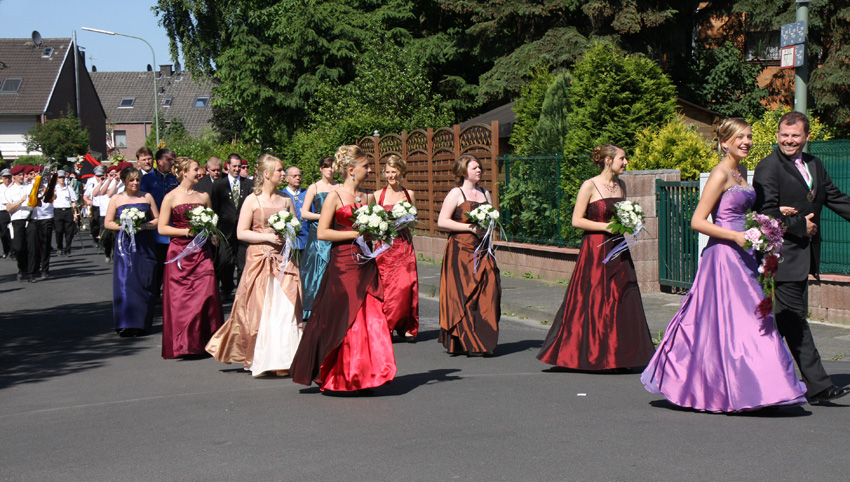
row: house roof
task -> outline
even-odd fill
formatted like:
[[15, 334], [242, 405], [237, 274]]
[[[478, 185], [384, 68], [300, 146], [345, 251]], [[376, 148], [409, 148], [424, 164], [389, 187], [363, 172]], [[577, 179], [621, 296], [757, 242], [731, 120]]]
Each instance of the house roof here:
[[515, 102], [510, 102], [480, 115], [474, 118], [461, 123], [461, 128], [465, 128], [473, 124], [489, 124], [496, 119], [499, 123], [499, 138], [511, 137], [513, 126], [516, 121], [516, 115], [513, 109]]
[[[37, 48], [30, 39], [18, 39], [2, 38], [0, 42], [0, 59], [5, 64], [5, 68], [0, 69], [0, 84], [7, 79], [22, 79], [17, 93], [0, 93], [0, 114], [39, 115], [45, 113], [47, 106], [65, 59], [72, 57], [67, 54], [71, 49], [71, 38], [45, 38]], [[45, 56], [48, 48], [53, 48], [50, 54]]]
[[[209, 100], [211, 96], [212, 83], [204, 81], [195, 81], [189, 72], [172, 72], [170, 64], [155, 72], [89, 72], [108, 117], [108, 121], [114, 124], [151, 124], [154, 118], [153, 97], [153, 75], [157, 75], [158, 99], [161, 113], [166, 122], [176, 117], [181, 119], [185, 127], [190, 134], [197, 136], [202, 128], [209, 125], [212, 115], [212, 109]], [[194, 107], [199, 96], [207, 99], [206, 107]], [[133, 99], [132, 106], [121, 107], [123, 99]]]

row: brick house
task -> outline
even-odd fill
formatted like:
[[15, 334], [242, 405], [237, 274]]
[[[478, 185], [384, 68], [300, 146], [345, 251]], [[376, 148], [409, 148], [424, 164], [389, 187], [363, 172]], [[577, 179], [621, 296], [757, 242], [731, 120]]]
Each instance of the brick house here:
[[90, 137], [90, 149], [95, 153], [103, 153], [106, 149], [105, 113], [85, 66], [85, 59], [71, 38], [45, 38], [37, 45], [30, 39], [7, 39], [0, 39], [0, 123], [0, 152], [5, 160], [13, 160], [28, 154], [40, 154], [40, 152], [26, 152], [24, 135], [28, 130], [37, 124], [61, 117], [70, 108], [77, 116]]
[[146, 137], [155, 129], [153, 124], [154, 114], [154, 102], [153, 75], [157, 76], [157, 100], [162, 117], [166, 122], [159, 125], [161, 135], [168, 122], [175, 118], [179, 118], [191, 136], [198, 136], [205, 127], [209, 127], [212, 116], [211, 97], [212, 83], [194, 80], [189, 72], [174, 70], [172, 65], [161, 65], [159, 71], [127, 72], [94, 72], [90, 74], [107, 114], [109, 136], [108, 143], [119, 153], [129, 159], [135, 158], [135, 151], [144, 145]]

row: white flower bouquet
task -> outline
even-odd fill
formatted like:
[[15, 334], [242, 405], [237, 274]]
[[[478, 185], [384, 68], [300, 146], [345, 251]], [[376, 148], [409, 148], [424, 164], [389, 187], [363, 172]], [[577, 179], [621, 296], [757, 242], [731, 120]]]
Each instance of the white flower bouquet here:
[[129, 235], [137, 233], [142, 229], [142, 225], [146, 222], [146, 213], [138, 208], [133, 207], [122, 210], [120, 217], [119, 217], [121, 226], [124, 232]]
[[501, 223], [499, 221], [500, 213], [490, 204], [486, 203], [480, 205], [471, 211], [465, 213], [472, 223], [480, 227], [485, 230], [492, 230], [497, 226], [501, 227]]
[[301, 223], [296, 216], [292, 215], [290, 211], [286, 210], [282, 210], [270, 216], [268, 222], [271, 228], [285, 239], [293, 243], [298, 232], [301, 228]]
[[408, 201], [402, 201], [395, 204], [390, 212], [390, 216], [393, 221], [394, 226], [397, 230], [401, 230], [416, 222], [418, 213], [417, 209]]
[[205, 234], [206, 236], [218, 238], [219, 242], [227, 242], [222, 232], [216, 227], [219, 219], [217, 214], [213, 210], [202, 205], [198, 205], [187, 213], [190, 224], [190, 234], [194, 236]]
[[398, 233], [394, 225], [390, 220], [386, 212], [383, 207], [375, 203], [360, 207], [353, 214], [353, 228], [362, 235], [369, 233], [376, 241], [382, 241], [391, 244], [391, 240], [398, 237]]
[[615, 204], [615, 214], [614, 218], [608, 226], [614, 234], [633, 234], [641, 229], [644, 220], [643, 211], [639, 203], [631, 201], [622, 201]]

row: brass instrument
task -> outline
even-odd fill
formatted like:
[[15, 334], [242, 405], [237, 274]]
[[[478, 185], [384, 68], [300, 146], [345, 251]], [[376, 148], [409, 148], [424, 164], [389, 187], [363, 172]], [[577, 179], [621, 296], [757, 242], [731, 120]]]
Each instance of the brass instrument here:
[[[56, 163], [45, 164], [41, 174], [34, 177], [32, 189], [27, 202], [27, 206], [32, 207], [36, 207], [40, 201], [52, 202], [55, 196], [55, 187], [57, 180]], [[45, 178], [48, 180], [44, 183]]]

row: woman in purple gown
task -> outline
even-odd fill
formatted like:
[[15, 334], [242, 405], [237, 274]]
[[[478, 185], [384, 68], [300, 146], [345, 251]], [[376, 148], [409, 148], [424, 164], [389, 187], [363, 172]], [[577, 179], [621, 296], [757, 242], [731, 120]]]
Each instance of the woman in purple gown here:
[[[166, 359], [191, 356], [206, 356], [205, 346], [213, 335], [223, 324], [222, 306], [214, 272], [211, 245], [209, 240], [202, 247], [176, 262], [166, 262], [163, 279], [163, 324], [162, 357]], [[161, 235], [171, 237], [166, 259], [170, 261], [176, 259], [192, 241], [188, 212], [200, 205], [211, 208], [210, 195], [193, 189], [201, 177], [198, 162], [188, 158], [178, 158], [171, 169], [181, 183], [164, 197], [157, 229]]]
[[[141, 171], [134, 167], [127, 167], [121, 171], [120, 178], [125, 186], [125, 191], [112, 197], [105, 216], [105, 228], [119, 232], [115, 238], [113, 277], [113, 315], [115, 330], [121, 337], [132, 337], [145, 335], [151, 331], [153, 316], [156, 260], [154, 252], [154, 231], [157, 226], [158, 211], [154, 199], [150, 194], [139, 191]], [[125, 209], [137, 208], [146, 214], [146, 220], [139, 231], [131, 235], [123, 228], [120, 218]]]
[[[717, 129], [725, 155], [711, 172], [691, 221], [692, 229], [709, 236], [694, 283], [668, 327], [661, 344], [640, 378], [648, 391], [662, 395], [675, 405], [711, 412], [735, 412], [777, 405], [793, 405], [805, 403], [805, 387], [795, 376], [793, 360], [775, 326], [772, 314], [762, 319], [756, 314], [757, 306], [764, 295], [757, 279], [758, 262], [752, 250], [743, 250], [745, 217], [755, 200], [755, 191], [746, 182], [746, 170], [738, 164], [752, 146], [752, 134], [749, 125], [741, 119], [727, 119]], [[707, 221], [710, 213], [714, 222]]]

